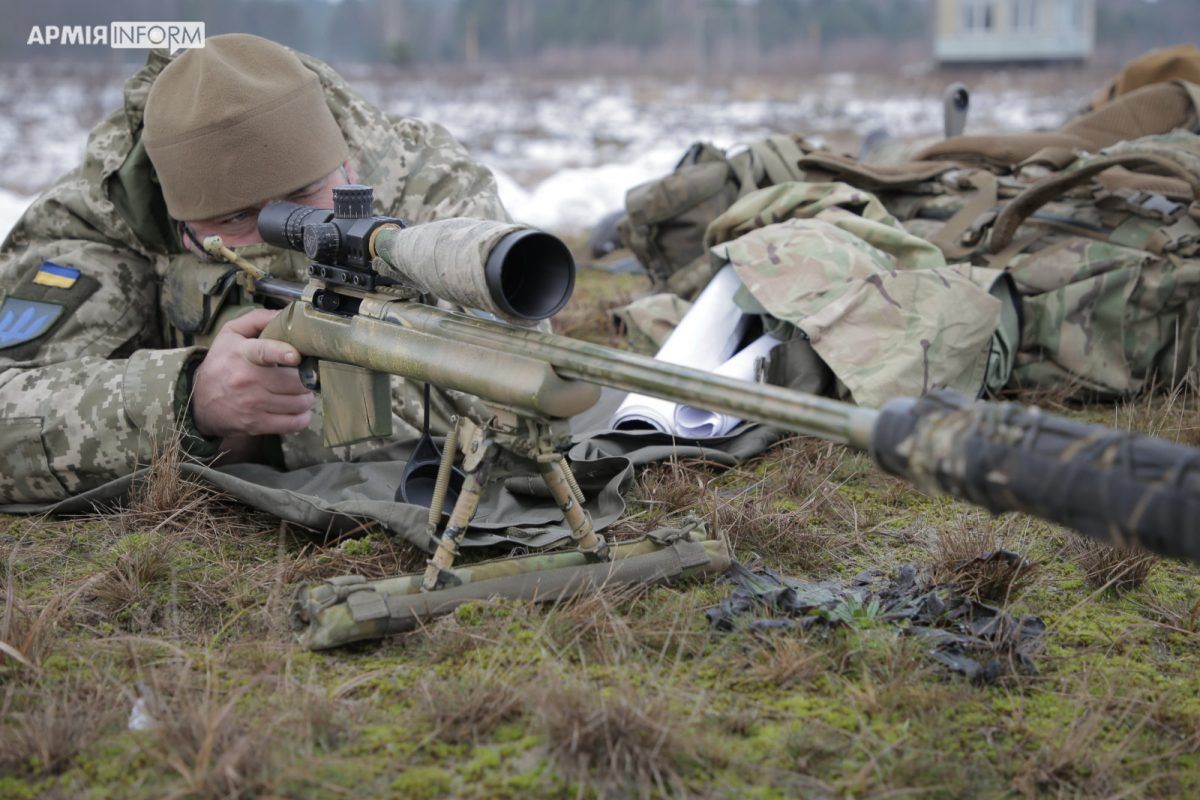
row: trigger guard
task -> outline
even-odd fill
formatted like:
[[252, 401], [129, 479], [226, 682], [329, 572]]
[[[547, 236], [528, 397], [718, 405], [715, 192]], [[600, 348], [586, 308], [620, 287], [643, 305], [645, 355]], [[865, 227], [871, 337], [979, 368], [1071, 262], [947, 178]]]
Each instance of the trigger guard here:
[[303, 357], [297, 369], [298, 375], [303, 386], [311, 391], [316, 392], [320, 392], [319, 364], [317, 359], [313, 357]]

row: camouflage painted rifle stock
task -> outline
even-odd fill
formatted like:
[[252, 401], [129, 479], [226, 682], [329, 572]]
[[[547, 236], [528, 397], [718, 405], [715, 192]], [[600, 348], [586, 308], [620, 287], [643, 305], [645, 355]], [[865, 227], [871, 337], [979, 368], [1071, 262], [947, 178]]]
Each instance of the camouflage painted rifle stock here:
[[[538, 461], [580, 547], [593, 558], [606, 559], [609, 550], [576, 501], [576, 486], [557, 449], [565, 439], [565, 420], [593, 405], [601, 385], [683, 402], [868, 451], [881, 468], [925, 490], [950, 494], [996, 512], [1021, 511], [1072, 527], [1083, 534], [1114, 545], [1140, 544], [1153, 552], [1200, 562], [1200, 450], [1053, 416], [1034, 408], [972, 401], [943, 391], [918, 399], [895, 399], [876, 411], [768, 385], [749, 383], [543, 332], [530, 324], [561, 309], [573, 286], [573, 261], [554, 237], [517, 226], [452, 219], [405, 229], [400, 221], [370, 216], [370, 189], [344, 186], [333, 212], [279, 203], [265, 209], [260, 222], [265, 240], [305, 251], [313, 261], [310, 281], [296, 301], [294, 287], [278, 295], [293, 300], [263, 335], [290, 341], [325, 370], [342, 364], [361, 371], [361, 381], [350, 383], [356, 414], [375, 421], [346, 420], [349, 433], [378, 435], [385, 409], [370, 411], [372, 376], [391, 373], [473, 395], [481, 400], [475, 419], [461, 420], [457, 446], [462, 448], [467, 479], [424, 583], [426, 589], [445, 587], [459, 541], [473, 511], [468, 495], [478, 493], [490, 454], [506, 447]], [[415, 301], [428, 294], [492, 313], [490, 319]], [[325, 380], [323, 398], [333, 420], [347, 417], [329, 406], [337, 391]]]

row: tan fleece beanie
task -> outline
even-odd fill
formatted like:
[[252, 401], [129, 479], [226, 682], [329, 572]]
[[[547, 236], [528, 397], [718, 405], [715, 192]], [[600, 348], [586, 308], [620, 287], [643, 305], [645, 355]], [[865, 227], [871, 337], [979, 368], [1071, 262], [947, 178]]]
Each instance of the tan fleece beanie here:
[[331, 173], [348, 155], [347, 145], [326, 103], [318, 77], [287, 48], [263, 38], [243, 33], [210, 37], [203, 48], [189, 49], [166, 66], [152, 86], [147, 100], [142, 140], [158, 175], [171, 217], [185, 221], [205, 219], [237, 211], [290, 193]]

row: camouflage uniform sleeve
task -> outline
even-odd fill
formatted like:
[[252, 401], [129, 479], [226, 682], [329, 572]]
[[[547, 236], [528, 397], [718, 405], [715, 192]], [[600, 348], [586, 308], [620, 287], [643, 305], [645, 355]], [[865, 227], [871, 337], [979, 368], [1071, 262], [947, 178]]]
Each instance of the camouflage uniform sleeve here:
[[403, 141], [422, 143], [408, 157], [399, 199], [399, 216], [413, 223], [457, 217], [510, 221], [510, 217], [499, 198], [496, 181], [490, 170], [472, 159], [466, 148], [461, 144], [440, 124], [404, 117], [396, 122]]
[[[155, 441], [187, 407], [191, 369], [204, 353], [194, 348], [151, 350], [141, 348], [156, 345], [158, 289], [154, 270], [148, 258], [103, 236], [94, 224], [98, 191], [92, 182], [70, 175], [36, 201], [17, 224], [0, 253], [0, 427], [0, 504], [55, 501], [128, 473], [149, 459]], [[196, 455], [215, 450], [215, 442], [188, 436]], [[57, 279], [46, 280], [47, 264], [58, 273]]]

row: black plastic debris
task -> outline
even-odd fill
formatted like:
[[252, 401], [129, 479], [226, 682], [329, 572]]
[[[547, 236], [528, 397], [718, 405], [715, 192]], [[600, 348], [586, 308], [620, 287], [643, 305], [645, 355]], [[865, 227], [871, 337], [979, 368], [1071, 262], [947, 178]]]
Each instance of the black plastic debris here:
[[1034, 616], [1016, 617], [1001, 609], [958, 594], [950, 584], [930, 585], [922, 580], [915, 565], [903, 565], [893, 574], [875, 571], [860, 574], [848, 583], [833, 581], [811, 582], [785, 577], [764, 566], [746, 567], [736, 561], [721, 579], [734, 585], [733, 593], [718, 606], [706, 612], [711, 625], [718, 631], [757, 631], [778, 629], [851, 626], [864, 622], [896, 624], [905, 635], [916, 636], [929, 645], [927, 653], [939, 663], [976, 681], [990, 682], [1014, 671], [1037, 673], [1032, 654], [1046, 627], [1041, 619]]

